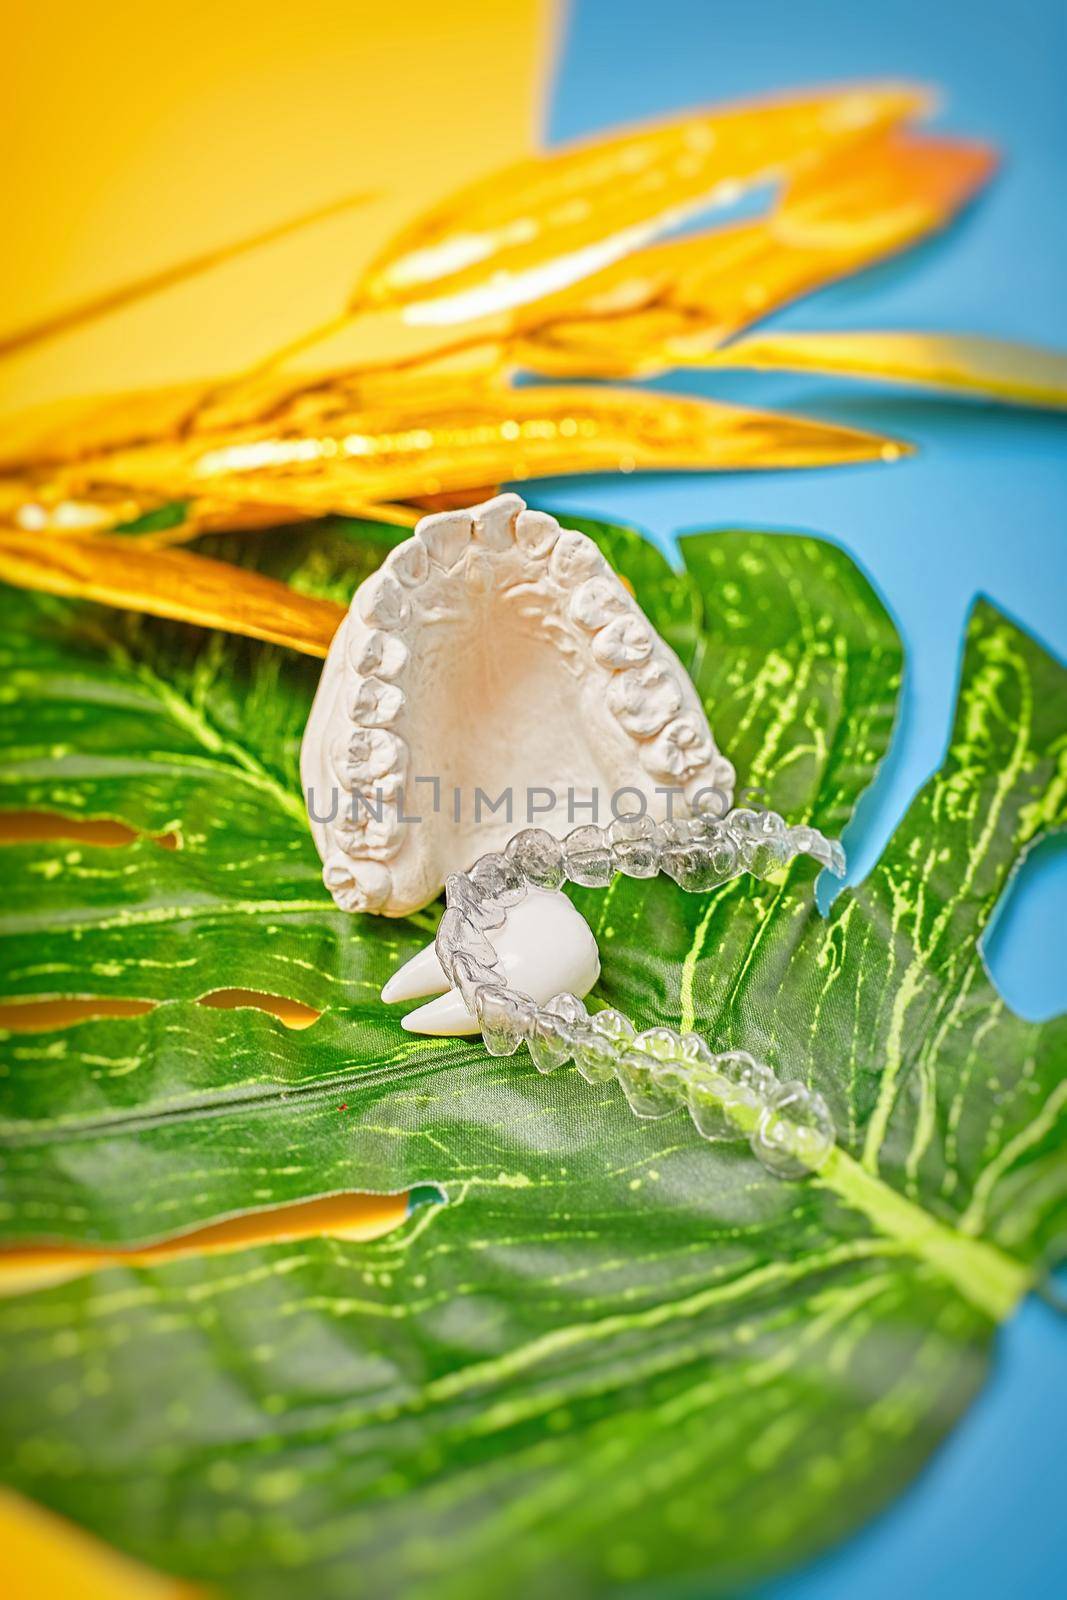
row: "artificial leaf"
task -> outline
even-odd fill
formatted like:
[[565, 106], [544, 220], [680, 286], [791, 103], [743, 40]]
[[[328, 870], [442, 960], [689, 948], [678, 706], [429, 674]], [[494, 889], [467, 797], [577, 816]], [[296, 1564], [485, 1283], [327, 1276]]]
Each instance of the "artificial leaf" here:
[[263, 503], [307, 514], [341, 511], [356, 514], [371, 503], [412, 501], [480, 484], [567, 473], [612, 470], [760, 469], [896, 459], [908, 448], [900, 441], [838, 425], [654, 392], [596, 387], [564, 386], [481, 391], [407, 411], [358, 412], [345, 409], [343, 398], [318, 420], [222, 430], [208, 437], [101, 454], [66, 467], [58, 482], [64, 493], [90, 493], [101, 486], [176, 500], [204, 496], [217, 503], [232, 499], [244, 507]]
[[508, 356], [538, 371], [570, 376], [642, 373], [689, 361], [787, 301], [914, 242], [949, 219], [992, 171], [993, 156], [985, 145], [897, 132], [831, 153], [800, 170], [765, 218], [639, 250], [493, 319], [459, 326], [419, 359], [397, 345], [390, 367], [358, 318], [315, 342], [294, 370], [281, 353], [259, 370], [230, 380], [203, 381], [127, 394], [61, 401], [6, 419], [0, 431], [0, 461], [9, 471], [192, 432], [199, 435], [268, 417], [313, 424], [337, 409], [340, 396], [350, 408], [411, 407], [464, 396], [470, 384], [491, 385], [501, 378]]
[[909, 246], [946, 224], [988, 178], [996, 162], [989, 148], [978, 143], [899, 133], [843, 153], [804, 171], [763, 218], [647, 248], [527, 311], [525, 337], [514, 347], [517, 361], [535, 372], [557, 376], [637, 376], [701, 362], [726, 340], [785, 304]]
[[337, 603], [300, 593], [257, 573], [240, 570], [192, 552], [141, 548], [136, 543], [107, 535], [43, 539], [36, 534], [0, 529], [0, 578], [10, 584], [54, 594], [89, 598], [160, 617], [173, 618], [283, 644], [310, 655], [324, 657], [345, 613]]
[[[21, 533], [83, 536], [109, 533], [136, 536], [144, 547], [159, 547], [190, 542], [204, 534], [216, 532], [253, 531], [317, 516], [268, 503], [243, 504], [237, 500], [215, 501], [209, 495], [176, 500], [145, 494], [134, 497], [126, 491], [95, 488], [70, 497], [59, 484], [48, 494], [37, 481], [9, 479], [0, 480], [0, 525]], [[422, 497], [408, 504], [381, 502], [358, 507], [360, 518], [407, 528], [414, 527], [424, 513], [457, 504], [477, 504], [500, 492], [496, 486]]]
[[371, 364], [357, 343], [342, 356], [334, 350], [331, 364], [298, 373], [278, 367], [275, 361], [236, 377], [208, 379], [121, 393], [68, 398], [13, 413], [0, 420], [0, 471], [11, 476], [141, 443], [207, 434], [269, 417], [297, 425], [326, 418], [342, 410], [400, 407], [415, 409], [427, 401], [463, 395], [471, 386], [488, 387], [501, 378], [507, 352], [503, 344], [460, 341], [438, 357], [394, 368]]
[[199, 381], [107, 395], [69, 397], [9, 414], [0, 421], [0, 470], [13, 476], [37, 465], [75, 459], [104, 450], [149, 439], [173, 437], [189, 424], [199, 407], [207, 401], [215, 385]]
[[[817, 913], [808, 869], [692, 897], [663, 880], [581, 892], [604, 955], [601, 993], [644, 1023], [679, 1020], [818, 1086], [834, 1106], [839, 1151], [819, 1178], [793, 1185], [768, 1176], [743, 1147], [703, 1144], [684, 1117], [640, 1123], [614, 1088], [488, 1056], [477, 1042], [414, 1039], [374, 997], [383, 975], [415, 947], [414, 925], [344, 918], [318, 890], [296, 787], [294, 749], [315, 668], [277, 648], [21, 594], [11, 597], [3, 634], [22, 671], [4, 803], [120, 818], [141, 834], [176, 827], [184, 848], [62, 852], [53, 841], [10, 845], [6, 968], [19, 995], [87, 987], [159, 1000], [149, 1014], [10, 1040], [2, 1096], [6, 1153], [0, 1202], [8, 1238], [142, 1242], [238, 1212], [363, 1187], [385, 1193], [432, 1181], [447, 1197], [383, 1240], [360, 1244], [318, 1238], [104, 1272], [0, 1303], [0, 1437], [8, 1480], [154, 1565], [256, 1600], [369, 1592], [440, 1597], [582, 1595], [675, 1577], [727, 1595], [851, 1530], [909, 1479], [981, 1385], [997, 1320], [1063, 1247], [1067, 1210], [1063, 1022], [1029, 1025], [1009, 1015], [983, 971], [978, 941], [1015, 863], [1038, 835], [1064, 822], [1063, 670], [988, 604], [974, 612], [950, 751], [866, 883]], [[884, 609], [843, 552], [810, 538], [729, 532], [686, 539], [684, 574], [620, 535], [600, 533], [657, 625], [702, 634], [693, 664], [720, 739], [767, 801], [824, 827], [841, 824], [886, 750], [899, 682], [901, 649]], [[232, 543], [294, 584], [334, 596], [357, 545], [365, 569], [391, 534], [337, 530]], [[270, 971], [270, 984], [323, 1012], [300, 1033], [255, 1010], [211, 1011], [196, 995]]]
[[[127, 536], [135, 535], [145, 547], [159, 547], [188, 542], [205, 534], [216, 532], [255, 531], [282, 523], [302, 520], [300, 514], [282, 507], [263, 504], [244, 505], [228, 501], [217, 502], [208, 497], [199, 497], [184, 501], [167, 501], [132, 519], [113, 524], [111, 531]], [[364, 511], [376, 521], [399, 520], [390, 515], [392, 508], [375, 506]]]
[[[46, 983], [31, 963], [21, 978], [16, 942], [4, 962], [6, 998], [51, 998], [71, 994], [154, 1000], [231, 988], [266, 991], [323, 1011], [330, 1004], [332, 957], [309, 967], [292, 953], [292, 931], [299, 927], [311, 953], [335, 943], [356, 965], [348, 1002], [360, 992], [360, 944], [350, 940], [351, 920], [337, 913], [324, 890], [300, 795], [296, 755], [320, 668], [305, 656], [231, 635], [5, 591], [14, 611], [36, 620], [33, 641], [5, 641], [5, 668], [19, 694], [4, 706], [6, 763], [0, 781], [4, 811], [55, 813], [74, 822], [70, 849], [38, 835], [26, 848], [57, 865], [30, 869], [28, 880], [39, 892], [18, 911], [53, 929], [55, 963]], [[255, 573], [220, 559], [198, 558], [223, 569], [234, 587], [248, 577], [343, 616], [341, 601], [381, 560], [398, 536], [388, 528], [329, 525], [281, 532], [261, 550], [238, 538], [211, 541], [215, 556], [269, 562], [272, 571]], [[78, 963], [52, 890], [71, 871], [97, 906], [74, 944], [91, 950], [92, 987], [75, 981]], [[130, 847], [87, 852], [81, 825], [103, 819], [125, 823]], [[94, 730], [98, 745], [75, 783], [66, 770], [71, 724]], [[161, 959], [175, 926], [201, 930], [178, 963]], [[271, 935], [263, 929], [259, 894], [268, 879]], [[102, 725], [94, 711], [101, 704], [111, 707]], [[109, 686], [121, 678], [125, 687], [118, 699]], [[55, 654], [60, 640], [70, 659]]]
[[[422, 418], [463, 420], [472, 385], [510, 426], [507, 364], [517, 362], [549, 376], [636, 375], [704, 361], [725, 338], [782, 303], [913, 242], [947, 220], [989, 173], [993, 157], [979, 145], [884, 132], [919, 105], [912, 92], [876, 88], [735, 109], [526, 164], [541, 174], [525, 200], [508, 172], [470, 192], [500, 210], [502, 250], [544, 252], [549, 234], [576, 226], [596, 237], [615, 224], [587, 203], [544, 198], [598, 169], [605, 184], [617, 168], [632, 175], [634, 194], [614, 180], [609, 192], [623, 207], [664, 186], [663, 171], [649, 157], [666, 140], [686, 181], [722, 161], [754, 176], [792, 175], [783, 200], [762, 220], [640, 251], [626, 231], [576, 255], [561, 273], [558, 263], [490, 276], [493, 294], [503, 282], [505, 304], [435, 329], [408, 326], [397, 309], [367, 310], [279, 352], [253, 373], [141, 392], [59, 402], [5, 420], [0, 432], [0, 463], [11, 476], [0, 484], [0, 502], [16, 525], [35, 529], [100, 528], [131, 520], [175, 500], [176, 459], [198, 454], [201, 437], [213, 437], [220, 453], [242, 448], [242, 430], [264, 425], [260, 466], [318, 462], [320, 445], [333, 464], [320, 463], [318, 489], [300, 485], [272, 502], [257, 482], [246, 505], [231, 486], [206, 503], [195, 482], [180, 489], [187, 513], [181, 538], [210, 525], [256, 526], [259, 518], [335, 509], [408, 521], [405, 512], [383, 510], [437, 493], [437, 477], [358, 493], [336, 470], [346, 442], [330, 435], [344, 421], [351, 437], [367, 432], [387, 412], [394, 431], [418, 436]], [[588, 437], [575, 438], [550, 473], [630, 465], [628, 454], [612, 447], [602, 461]], [[509, 218], [508, 205], [534, 203], [549, 205], [548, 230]], [[817, 445], [827, 463], [856, 459], [845, 441], [827, 436]], [[757, 464], [740, 455], [739, 465], [791, 463], [790, 440], [783, 435]], [[524, 475], [506, 469], [523, 454], [502, 450], [495, 477]], [[448, 480], [447, 488], [466, 488], [478, 474]]]
[[[187, 542], [204, 532], [271, 527], [284, 520], [297, 520], [300, 514], [265, 504], [243, 505], [236, 501], [217, 502], [202, 496], [179, 501], [163, 499], [150, 493], [132, 494], [127, 490], [101, 487], [69, 493], [60, 482], [42, 483], [38, 478], [0, 478], [0, 529], [8, 528], [17, 533], [84, 537], [101, 533], [137, 534], [145, 546]], [[401, 508], [375, 506], [364, 513], [377, 519], [399, 521], [407, 526], [413, 519]]]
[[417, 352], [391, 346], [386, 333], [384, 351], [372, 336], [367, 322], [390, 321], [388, 317], [350, 319], [338, 333], [314, 342], [299, 362], [292, 357], [273, 360], [261, 369], [219, 385], [194, 416], [194, 431], [205, 434], [269, 417], [304, 425], [345, 410], [417, 410], [427, 404], [439, 407], [451, 399], [462, 401], [472, 389], [487, 390], [507, 384], [508, 348], [502, 336], [510, 331], [510, 322], [488, 331], [474, 324], [435, 335], [435, 349]]
[[[406, 1194], [382, 1195], [343, 1193], [276, 1207], [267, 1207], [172, 1235], [158, 1243], [141, 1247], [40, 1245], [0, 1250], [0, 1297], [30, 1291], [119, 1265], [134, 1268], [149, 1267], [189, 1257], [242, 1252], [259, 1245], [319, 1238], [366, 1240], [384, 1235], [404, 1222], [412, 1207], [438, 1198], [435, 1190], [425, 1190], [411, 1197]], [[348, 1109], [343, 1101], [337, 1108], [340, 1115]]]
[[1035, 346], [980, 336], [927, 332], [855, 332], [765, 333], [742, 339], [718, 354], [712, 365], [778, 371], [809, 372], [933, 388], [996, 400], [1008, 404], [1060, 410], [1067, 408], [1067, 354]]
[[832, 150], [852, 145], [925, 109], [928, 97], [914, 86], [875, 82], [822, 93], [747, 102], [692, 114], [622, 134], [597, 138], [497, 171], [416, 218], [369, 267], [355, 293], [355, 306], [403, 306], [409, 323], [443, 324], [469, 321], [536, 299], [599, 269], [695, 212], [734, 201], [750, 185], [780, 178]]

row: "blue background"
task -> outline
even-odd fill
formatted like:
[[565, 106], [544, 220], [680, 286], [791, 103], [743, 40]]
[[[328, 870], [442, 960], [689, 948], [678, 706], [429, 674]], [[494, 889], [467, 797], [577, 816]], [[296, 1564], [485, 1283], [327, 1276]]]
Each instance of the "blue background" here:
[[[1067, 347], [1065, 172], [1067, 168], [1067, 7], [1062, 0], [959, 4], [936, 0], [855, 0], [821, 4], [764, 0], [577, 0], [565, 25], [545, 125], [550, 143], [623, 122], [716, 100], [837, 79], [896, 76], [938, 85], [944, 97], [936, 125], [991, 140], [1004, 154], [1004, 168], [991, 189], [950, 232], [921, 249], [778, 314], [776, 326], [801, 328], [924, 328], [982, 332]], [[635, 523], [670, 549], [674, 534], [688, 529], [745, 525], [814, 531], [848, 549], [871, 576], [896, 618], [909, 656], [902, 711], [890, 756], [848, 837], [853, 878], [870, 868], [913, 794], [941, 759], [952, 715], [965, 617], [977, 593], [985, 593], [1063, 658], [1067, 653], [1064, 510], [1067, 505], [1067, 419], [863, 386], [767, 375], [685, 375], [664, 380], [659, 387], [806, 412], [902, 435], [918, 444], [919, 454], [901, 464], [803, 472], [566, 480], [538, 485], [537, 503]], [[994, 1371], [983, 1397], [910, 1491], [862, 1534], [812, 1567], [769, 1587], [768, 1600], [925, 1597], [967, 1591], [976, 1596], [1060, 1592], [1065, 1555], [1063, 1442], [1067, 1431], [1067, 1322], [1033, 1297], [999, 1336]], [[1058, 841], [1034, 851], [999, 911], [985, 954], [1007, 1001], [1028, 1017], [1046, 1017], [1067, 1006], [1067, 854]]]

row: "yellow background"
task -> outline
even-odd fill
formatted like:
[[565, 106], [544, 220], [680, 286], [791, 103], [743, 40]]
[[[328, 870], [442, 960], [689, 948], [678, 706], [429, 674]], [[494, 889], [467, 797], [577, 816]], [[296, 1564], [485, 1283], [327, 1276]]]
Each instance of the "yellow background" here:
[[5, 37], [7, 86], [0, 98], [0, 136], [6, 189], [5, 248], [0, 254], [0, 338], [129, 281], [230, 244], [356, 193], [369, 201], [87, 326], [0, 361], [0, 414], [61, 396], [106, 392], [238, 370], [341, 311], [360, 269], [399, 223], [458, 184], [527, 153], [537, 136], [552, 24], [547, 0], [416, 0], [391, 8], [358, 0], [266, 0], [242, 5], [239, 0], [24, 0]]
[[[0, 339], [125, 284], [361, 192], [372, 199], [80, 328], [0, 359], [0, 414], [64, 396], [108, 392], [241, 369], [341, 311], [362, 266], [406, 217], [466, 180], [527, 153], [536, 141], [551, 31], [549, 6], [536, 0], [477, 5], [473, 0], [418, 0], [393, 8], [342, 0], [260, 0], [256, 5], [230, 0], [25, 0], [5, 30], [6, 80], [0, 108], [5, 194], [5, 248], [0, 254]], [[0, 1493], [0, 1566], [5, 1600], [174, 1600], [190, 1590], [137, 1568], [47, 1513]]]

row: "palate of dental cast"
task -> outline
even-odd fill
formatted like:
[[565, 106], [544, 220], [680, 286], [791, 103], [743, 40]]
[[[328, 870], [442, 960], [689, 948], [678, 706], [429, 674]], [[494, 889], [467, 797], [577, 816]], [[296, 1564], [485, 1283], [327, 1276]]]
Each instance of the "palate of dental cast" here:
[[[315, 843], [324, 862], [324, 882], [341, 908], [401, 917], [435, 899], [447, 879], [483, 853], [502, 850], [515, 827], [506, 811], [476, 813], [476, 791], [493, 800], [506, 790], [520, 807], [537, 792], [539, 826], [557, 838], [573, 827], [573, 818], [625, 791], [656, 820], [667, 820], [673, 800], [716, 789], [724, 809], [732, 797], [734, 769], [717, 750], [698, 695], [673, 650], [660, 638], [593, 541], [507, 493], [472, 509], [427, 516], [358, 589], [329, 653], [301, 747], [301, 773]], [[458, 817], [447, 800], [454, 793], [464, 797]]]
[[846, 866], [840, 845], [807, 826], [789, 827], [777, 813], [737, 810], [722, 818], [703, 816], [659, 826], [643, 815], [618, 820], [604, 830], [589, 824], [560, 842], [541, 829], [525, 829], [512, 839], [503, 854], [489, 853], [466, 872], [450, 876], [437, 939], [393, 975], [381, 993], [387, 1003], [415, 998], [451, 985], [450, 991], [403, 1018], [408, 1030], [442, 1035], [479, 1032], [490, 1055], [508, 1056], [525, 1044], [536, 1068], [546, 1074], [570, 1061], [590, 1084], [617, 1081], [636, 1116], [652, 1119], [686, 1107], [700, 1136], [710, 1141], [747, 1140], [754, 1155], [774, 1175], [792, 1180], [822, 1169], [836, 1144], [833, 1120], [823, 1097], [797, 1080], [780, 1080], [769, 1067], [742, 1050], [713, 1053], [701, 1036], [660, 1026], [640, 1032], [623, 1014], [611, 1008], [589, 1014], [582, 1000], [600, 973], [595, 942], [586, 923], [555, 886], [567, 878], [580, 884], [608, 883], [617, 869], [640, 878], [665, 870], [685, 888], [703, 891], [747, 871], [760, 878], [771, 876], [798, 854], [808, 854], [842, 876]]

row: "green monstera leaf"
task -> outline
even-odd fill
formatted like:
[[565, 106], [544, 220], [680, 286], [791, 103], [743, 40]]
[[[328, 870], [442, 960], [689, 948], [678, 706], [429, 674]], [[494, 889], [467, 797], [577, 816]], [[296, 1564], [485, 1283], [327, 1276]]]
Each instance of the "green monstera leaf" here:
[[[641, 1022], [695, 1025], [718, 1047], [742, 1044], [825, 1094], [839, 1130], [836, 1152], [818, 1177], [794, 1184], [769, 1176], [743, 1145], [705, 1145], [684, 1115], [642, 1124], [617, 1090], [486, 1054], [479, 1043], [414, 1040], [376, 998], [383, 977], [426, 938], [429, 919], [353, 921], [331, 907], [302, 818], [294, 756], [317, 669], [279, 649], [15, 593], [4, 595], [3, 648], [9, 656], [4, 807], [123, 820], [139, 837], [118, 849], [55, 840], [8, 845], [3, 955], [9, 996], [143, 1001], [150, 1009], [5, 1039], [1, 1213], [7, 1239], [132, 1244], [251, 1209], [350, 1190], [400, 1191], [433, 1183], [445, 1199], [370, 1244], [323, 1237], [103, 1271], [0, 1302], [0, 1437], [6, 1481], [155, 1565], [254, 1598], [351, 1595], [585, 1597], [675, 1576], [725, 1594], [812, 1553], [856, 1526], [911, 1477], [983, 1383], [996, 1326], [1062, 1251], [1067, 1211], [1065, 1024], [1026, 1024], [1007, 1011], [982, 967], [980, 937], [1015, 865], [1067, 807], [1063, 669], [986, 603], [971, 618], [952, 745], [868, 880], [819, 914], [810, 864], [694, 897], [661, 880], [578, 894], [603, 951], [602, 995]], [[890, 739], [901, 666], [899, 641], [876, 595], [842, 552], [816, 539], [733, 532], [687, 538], [680, 574], [632, 533], [595, 529], [655, 620], [692, 663], [719, 737], [748, 785], [792, 817], [836, 831], [846, 823]], [[319, 593], [345, 593], [394, 535], [341, 523], [219, 546]], [[199, 1001], [227, 987], [287, 996], [322, 1013], [301, 1032], [251, 1004], [220, 1011]]]

